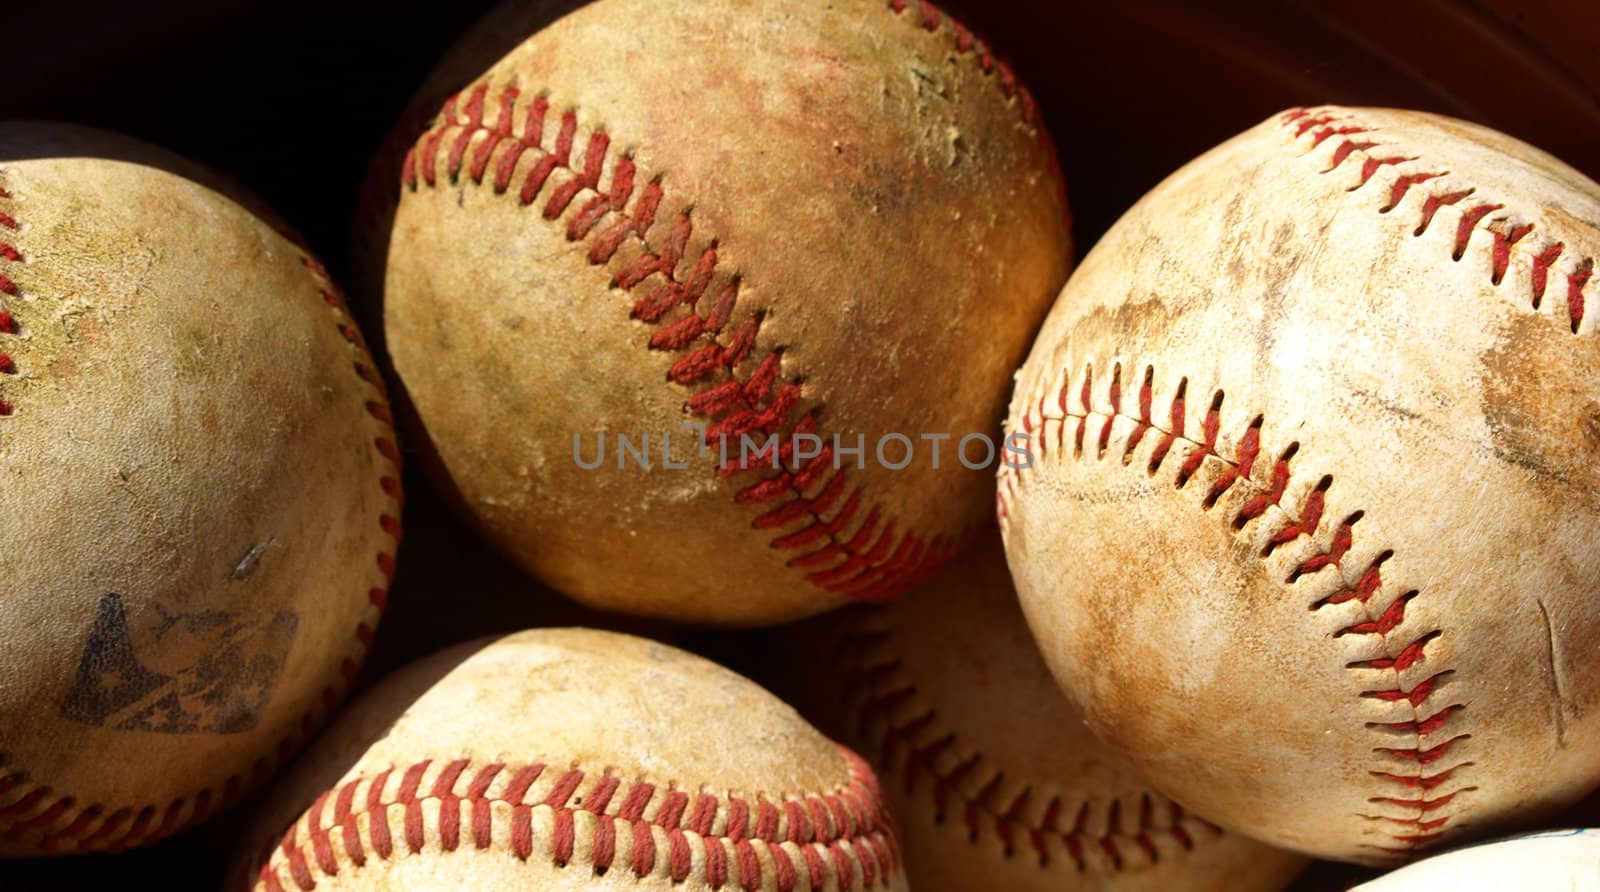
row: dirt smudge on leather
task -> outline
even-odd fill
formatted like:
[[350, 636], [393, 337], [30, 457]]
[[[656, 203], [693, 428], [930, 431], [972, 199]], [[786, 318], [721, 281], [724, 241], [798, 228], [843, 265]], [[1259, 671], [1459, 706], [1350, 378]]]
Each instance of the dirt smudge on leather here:
[[1600, 510], [1600, 405], [1594, 382], [1600, 381], [1600, 354], [1591, 340], [1574, 335], [1557, 320], [1541, 314], [1517, 313], [1509, 319], [1496, 342], [1479, 356], [1482, 372], [1482, 408], [1497, 458], [1532, 472], [1545, 485], [1562, 488]]

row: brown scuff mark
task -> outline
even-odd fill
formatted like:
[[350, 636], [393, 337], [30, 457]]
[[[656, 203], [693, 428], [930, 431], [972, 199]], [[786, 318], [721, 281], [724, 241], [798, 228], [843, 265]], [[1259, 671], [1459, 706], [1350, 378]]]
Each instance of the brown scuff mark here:
[[[1307, 262], [1318, 257], [1325, 246], [1325, 236], [1329, 222], [1324, 222], [1323, 230], [1312, 242], [1316, 247], [1309, 250], [1296, 250], [1295, 246], [1303, 241], [1293, 223], [1285, 220], [1275, 228], [1268, 257], [1273, 258], [1252, 272], [1254, 278], [1238, 282], [1240, 288], [1259, 289], [1259, 312], [1253, 334], [1259, 363], [1272, 353], [1279, 334], [1292, 321], [1286, 306], [1290, 302], [1290, 289], [1294, 277]], [[1240, 247], [1241, 254], [1247, 249]]]
[[1544, 625], [1547, 646], [1546, 654], [1549, 667], [1552, 697], [1552, 704], [1556, 726], [1558, 747], [1565, 748], [1566, 744], [1565, 738], [1566, 728], [1564, 700], [1561, 687], [1559, 670], [1557, 669], [1555, 644], [1552, 624], [1548, 609], [1542, 599], [1536, 599]]
[[1600, 396], [1593, 383], [1600, 379], [1600, 354], [1589, 340], [1578, 337], [1542, 313], [1517, 313], [1506, 322], [1499, 339], [1479, 356], [1481, 380], [1481, 407], [1495, 457], [1530, 472], [1541, 487], [1561, 488], [1564, 497], [1578, 497], [1591, 510], [1600, 511]]
[[1370, 404], [1385, 414], [1410, 422], [1437, 429], [1438, 425], [1421, 412], [1407, 407], [1395, 400], [1374, 390], [1349, 383], [1348, 388], [1351, 396], [1364, 403]]
[[[1110, 306], [1098, 305], [1073, 327], [1072, 340], [1081, 343], [1124, 343], [1136, 354], [1141, 348], [1163, 344], [1181, 315], [1160, 297], [1152, 294], [1141, 298], [1132, 294], [1127, 301]], [[1124, 377], [1132, 377], [1134, 370], [1124, 369]], [[1143, 375], [1142, 367], [1136, 373]], [[1109, 376], [1109, 366], [1104, 372]]]
[[[1567, 208], [1550, 205], [1541, 205], [1540, 210], [1543, 216], [1549, 220], [1547, 233], [1578, 233], [1600, 231], [1600, 219], [1591, 219], [1575, 215]], [[1578, 184], [1569, 182], [1563, 177], [1557, 180], [1570, 188], [1580, 188]]]
[[[1240, 286], [1253, 275], [1253, 259], [1246, 256], [1247, 252], [1239, 248], [1242, 242], [1235, 242], [1235, 249], [1230, 251], [1225, 269], [1227, 281]], [[1231, 197], [1223, 213], [1222, 231], [1230, 233], [1245, 232], [1246, 221], [1244, 214], [1244, 205], [1247, 195], [1246, 190], [1238, 190]]]

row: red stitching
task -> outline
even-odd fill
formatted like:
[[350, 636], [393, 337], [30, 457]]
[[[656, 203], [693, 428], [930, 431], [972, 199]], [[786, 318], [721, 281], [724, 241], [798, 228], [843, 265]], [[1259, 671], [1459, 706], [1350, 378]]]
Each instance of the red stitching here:
[[[1464, 258], [1475, 232], [1486, 229], [1490, 234], [1491, 284], [1499, 287], [1507, 274], [1513, 248], [1524, 242], [1531, 254], [1529, 277], [1532, 309], [1539, 310], [1547, 295], [1549, 272], [1564, 251], [1564, 244], [1533, 235], [1535, 224], [1515, 221], [1511, 215], [1494, 215], [1505, 210], [1505, 204], [1480, 201], [1464, 208], [1457, 225], [1451, 256], [1456, 262]], [[1354, 116], [1340, 109], [1298, 109], [1285, 112], [1279, 121], [1295, 140], [1316, 129], [1309, 148], [1314, 150], [1331, 133], [1376, 133], [1377, 127], [1354, 123]], [[1359, 156], [1362, 161], [1361, 179], [1350, 191], [1366, 186], [1379, 167], [1421, 160], [1410, 156], [1377, 157], [1369, 153], [1383, 144], [1377, 141], [1345, 140], [1338, 146], [1323, 173], [1334, 172], [1350, 158]], [[1593, 256], [1575, 258], [1571, 271], [1566, 273], [1567, 284], [1564, 305], [1571, 332], [1577, 334], [1589, 306], [1584, 291], [1590, 281], [1595, 261]], [[1425, 198], [1414, 236], [1424, 235], [1440, 207], [1455, 206], [1476, 194], [1476, 188], [1430, 192]], [[1390, 187], [1389, 200], [1378, 212], [1387, 213], [1398, 207], [1411, 187], [1450, 175], [1445, 170], [1399, 173]]]
[[[1034, 853], [1041, 868], [1051, 867], [1053, 854], [1064, 853], [1079, 873], [1093, 866], [1086, 851], [1092, 848], [1102, 853], [1115, 871], [1160, 860], [1154, 837], [1165, 836], [1189, 851], [1196, 845], [1190, 828], [1214, 838], [1223, 831], [1155, 793], [1138, 797], [1138, 815], [1130, 830], [1119, 817], [1122, 801], [1083, 799], [1071, 812], [1074, 822], [1064, 828], [1059, 821], [1068, 808], [1060, 795], [1052, 796], [1041, 821], [1030, 824], [1025, 813], [1035, 789], [1026, 785], [1008, 802], [998, 799], [1006, 766], [993, 766], [981, 751], [946, 768], [946, 754], [956, 747], [960, 733], [939, 723], [937, 709], [931, 706], [898, 723], [892, 716], [921, 695], [915, 680], [905, 676], [902, 662], [892, 651], [893, 633], [858, 617], [859, 626], [839, 639], [834, 659], [846, 669], [840, 697], [854, 715], [857, 739], [872, 742], [875, 763], [885, 774], [894, 770], [897, 760], [906, 795], [922, 786], [932, 797], [937, 820], [958, 817], [972, 843], [992, 832], [1008, 857], [1023, 844]], [[1104, 831], [1090, 831], [1089, 824], [1100, 806], [1108, 810]], [[966, 795], [967, 781], [981, 772], [990, 774], [975, 795]], [[1130, 850], [1142, 853], [1143, 859], [1129, 858]]]
[[[993, 73], [997, 75], [999, 89], [1005, 97], [1018, 101], [1018, 112], [1023, 122], [1031, 126], [1037, 126], [1038, 118], [1037, 104], [1028, 89], [1023, 86], [1008, 63], [995, 57], [988, 46], [955, 18], [942, 13], [935, 5], [927, 0], [915, 0], [917, 24], [927, 32], [937, 32], [945, 21], [949, 22], [958, 54], [974, 54], [983, 73]], [[907, 0], [889, 0], [888, 8], [897, 15], [903, 12], [912, 4]]]
[[[476, 766], [466, 758], [441, 764], [432, 759], [347, 780], [322, 795], [263, 858], [257, 874], [257, 888], [313, 890], [320, 876], [335, 877], [343, 866], [366, 867], [373, 857], [385, 861], [420, 853], [434, 839], [444, 852], [467, 846], [479, 851], [505, 845], [522, 862], [535, 857], [534, 811], [547, 812], [550, 826], [544, 856], [561, 869], [585, 862], [597, 875], [624, 868], [640, 879], [662, 874], [679, 884], [694, 874], [696, 841], [705, 855], [700, 867], [705, 885], [720, 890], [736, 880], [743, 890], [761, 889], [770, 877], [761, 855], [771, 861], [770, 882], [779, 891], [874, 888], [899, 875], [901, 856], [893, 825], [870, 770], [858, 757], [841, 747], [849, 771], [846, 786], [835, 794], [808, 793], [750, 802], [740, 797], [697, 793], [694, 814], [683, 826], [689, 793], [641, 779], [625, 783], [609, 772], [593, 773], [576, 767], [554, 774], [542, 762], [513, 767], [500, 762]], [[388, 817], [395, 806], [404, 813], [404, 847], [395, 846]], [[592, 816], [581, 825], [593, 828], [587, 847], [580, 847], [579, 812]], [[794, 844], [804, 864], [796, 864], [781, 843]], [[665, 831], [665, 852], [658, 849], [654, 829]], [[464, 833], [462, 808], [471, 813]]]
[[[1289, 587], [1331, 565], [1342, 579], [1350, 578], [1343, 563], [1352, 545], [1355, 527], [1365, 514], [1358, 510], [1330, 528], [1324, 538], [1317, 535], [1332, 477], [1324, 475], [1306, 497], [1298, 516], [1280, 503], [1294, 472], [1292, 461], [1300, 445], [1291, 441], [1264, 475], [1258, 460], [1263, 419], [1257, 415], [1235, 441], [1237, 454], [1231, 459], [1217, 451], [1223, 391], [1215, 391], [1204, 421], [1201, 440], [1184, 434], [1185, 398], [1189, 381], [1179, 381], [1172, 403], [1170, 428], [1164, 431], [1146, 471], [1151, 477], [1159, 473], [1173, 444], [1182, 439], [1191, 449], [1175, 476], [1174, 485], [1183, 490], [1199, 466], [1196, 456], [1215, 459], [1227, 466], [1201, 504], [1204, 511], [1214, 508], [1228, 488], [1242, 484], [1256, 491], [1227, 521], [1235, 533], [1264, 516], [1267, 505], [1277, 506], [1284, 519], [1282, 528], [1270, 538], [1260, 557], [1303, 536], [1320, 542], [1318, 551], [1300, 563], [1283, 581]], [[1408, 704], [1414, 716], [1408, 721], [1367, 724], [1377, 734], [1416, 738], [1412, 746], [1374, 747], [1374, 752], [1416, 765], [1415, 773], [1371, 772], [1375, 778], [1410, 788], [1433, 789], [1473, 762], [1463, 762], [1430, 774], [1426, 769], [1470, 734], [1449, 734], [1447, 729], [1465, 706], [1457, 703], [1425, 713], [1422, 709], [1452, 670], [1442, 670], [1405, 690], [1399, 674], [1425, 658], [1425, 647], [1443, 633], [1435, 629], [1394, 642], [1390, 638], [1404, 622], [1406, 605], [1420, 593], [1409, 590], [1390, 601], [1376, 614], [1368, 608], [1366, 619], [1333, 631], [1333, 636], [1378, 635], [1385, 657], [1347, 664], [1349, 670], [1382, 670], [1394, 673], [1393, 687], [1360, 692], [1362, 698]], [[1146, 366], [1137, 417], [1122, 410], [1120, 398], [1121, 364], [1116, 363], [1106, 397], [1112, 408], [1109, 412], [1093, 405], [1093, 365], [1086, 365], [1076, 405], [1069, 404], [1070, 380], [1058, 392], [1059, 419], [1026, 411], [1019, 423], [1023, 430], [1043, 432], [1047, 422], [1058, 422], [1058, 436], [1064, 438], [1069, 419], [1075, 419], [1080, 443], [1091, 416], [1103, 416], [1105, 431], [1119, 418], [1137, 424], [1119, 459], [1126, 465], [1141, 436], [1153, 425], [1150, 391], [1154, 368]], [[1422, 817], [1447, 805], [1455, 795], [1477, 789], [1467, 785], [1435, 799], [1375, 797], [1368, 802], [1418, 809], [1418, 817], [1408, 819], [1363, 815], [1370, 820], [1390, 822], [1407, 828], [1407, 833], [1390, 833], [1398, 846], [1383, 850], [1405, 853], [1438, 840], [1451, 816]], [[1354, 600], [1366, 606], [1383, 590], [1382, 565], [1393, 556], [1387, 550], [1368, 562], [1351, 584], [1311, 605], [1313, 611]], [[1009, 480], [1026, 469], [1011, 468]]]
[[[23, 254], [9, 239], [8, 233], [20, 232], [20, 224], [4, 207], [0, 207], [0, 262], [20, 265], [26, 262]], [[0, 301], [0, 335], [16, 337], [21, 334], [20, 326], [11, 311]], [[0, 264], [0, 295], [17, 299], [22, 297], [21, 287], [5, 270], [4, 266]], [[15, 357], [0, 348], [0, 380], [20, 373]], [[16, 410], [15, 405], [0, 387], [0, 417], [12, 416]], [[9, 201], [15, 198], [0, 180], [0, 201]]]
[[[850, 534], [867, 494], [832, 465], [832, 447], [800, 464], [794, 460], [792, 434], [815, 433], [820, 407], [802, 408], [801, 381], [782, 371], [783, 346], [757, 352], [760, 312], [737, 317], [740, 274], [719, 271], [717, 241], [713, 239], [694, 256], [689, 248], [695, 229], [690, 210], [659, 219], [666, 188], [659, 176], [640, 184], [632, 156], [614, 151], [611, 135], [597, 128], [580, 141], [577, 111], [570, 109], [553, 115], [549, 97], [507, 85], [491, 98], [491, 85], [481, 82], [449, 98], [429, 131], [423, 134], [401, 162], [401, 184], [408, 190], [458, 183], [463, 175], [480, 187], [492, 169], [495, 194], [516, 190], [521, 205], [531, 206], [549, 191], [540, 212], [550, 222], [566, 217], [567, 239], [589, 242], [588, 263], [611, 267], [629, 240], [641, 249], [638, 257], [612, 272], [611, 287], [633, 295], [654, 279], [658, 284], [634, 298], [630, 317], [656, 326], [648, 349], [684, 353], [668, 370], [671, 382], [696, 390], [685, 400], [688, 413], [706, 420], [708, 439], [779, 435], [781, 470], [740, 489], [734, 499], [742, 504], [771, 507], [752, 521], [752, 529], [773, 531], [769, 547], [798, 553], [786, 563], [805, 572], [810, 584], [852, 599], [890, 599], [920, 581], [961, 548], [966, 538], [900, 530], [874, 505]], [[953, 31], [960, 53], [976, 52], [985, 70], [996, 70], [1003, 95], [1018, 102], [1024, 121], [1035, 124], [1034, 102], [1004, 64], [993, 62], [984, 45], [959, 28]], [[931, 3], [918, 3], [922, 27], [936, 31], [944, 20]], [[907, 8], [906, 0], [890, 0], [889, 8], [898, 14]], [[718, 468], [719, 477], [742, 471], [735, 464]], [[607, 160], [612, 161], [609, 184], [604, 182]], [[557, 128], [548, 145], [546, 129]]]
[[[387, 603], [387, 588], [373, 587], [367, 594], [373, 612], [354, 629], [355, 657], [341, 662], [338, 677], [325, 686], [319, 699], [320, 708], [302, 716], [296, 731], [278, 741], [269, 757], [258, 758], [247, 773], [229, 775], [219, 790], [205, 788], [161, 806], [121, 807], [107, 813], [109, 806], [99, 803], [79, 803], [75, 797], [44, 786], [33, 787], [26, 771], [7, 769], [8, 757], [0, 752], [0, 799], [18, 792], [22, 794], [0, 809], [0, 838], [13, 844], [37, 834], [36, 846], [40, 852], [103, 851], [117, 852], [170, 835], [202, 821], [219, 809], [237, 801], [252, 787], [264, 782], [275, 764], [286, 761], [300, 740], [308, 738], [352, 683], [371, 645], [372, 629]], [[388, 397], [380, 376], [370, 367], [370, 354], [347, 313], [343, 296], [331, 283], [322, 264], [306, 256], [300, 260], [314, 280], [320, 297], [333, 314], [336, 325], [355, 350], [354, 373], [371, 387], [379, 399], [367, 403], [367, 413], [387, 431], [374, 439], [374, 448], [391, 469], [378, 479], [378, 488], [390, 501], [390, 511], [380, 515], [379, 526], [393, 544], [375, 555], [375, 564], [386, 580], [393, 579], [394, 551], [401, 537], [401, 492], [399, 452], [393, 437], [393, 424], [385, 404]], [[0, 211], [0, 227], [17, 230], [14, 219]], [[15, 246], [0, 246], [0, 257], [14, 260]], [[0, 185], [0, 200], [12, 197]]]

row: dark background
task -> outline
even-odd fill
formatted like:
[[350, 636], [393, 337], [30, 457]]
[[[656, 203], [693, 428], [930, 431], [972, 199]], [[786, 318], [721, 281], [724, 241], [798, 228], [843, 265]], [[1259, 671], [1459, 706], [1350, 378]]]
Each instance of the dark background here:
[[[1189, 158], [1284, 107], [1325, 103], [1398, 106], [1442, 112], [1496, 127], [1550, 151], [1593, 177], [1600, 176], [1600, 7], [1591, 0], [1516, 3], [1511, 0], [1259, 4], [1150, 2], [1136, 5], [1028, 0], [959, 0], [948, 3], [1014, 63], [1039, 99], [1061, 151], [1082, 251], [1146, 190]], [[376, 0], [160, 0], [145, 3], [5, 1], [0, 7], [0, 119], [52, 118], [120, 130], [226, 171], [276, 207], [338, 273], [345, 265], [351, 216], [368, 161], [424, 77], [454, 38], [491, 5], [487, 0], [384, 2]], [[405, 542], [390, 610], [364, 679], [454, 641], [530, 626], [598, 621], [531, 582], [484, 550], [412, 473]], [[180, 838], [131, 854], [0, 864], [0, 889], [96, 889], [116, 882], [178, 890], [216, 888], [249, 805]], [[740, 667], [752, 667], [753, 637], [685, 632], [607, 619], [607, 624], [664, 637]], [[1360, 873], [1329, 865], [1311, 871], [1300, 889], [1341, 889]]]
[[[1521, 3], [1514, 0], [1309, 3], [1201, 2], [1090, 3], [1067, 0], [946, 0], [1015, 64], [1040, 101], [1062, 154], [1083, 249], [1154, 183], [1200, 152], [1286, 107], [1329, 102], [1418, 108], [1468, 118], [1532, 142], [1596, 178], [1600, 172], [1600, 6], [1585, 0]], [[371, 155], [432, 66], [457, 35], [494, 4], [485, 0], [156, 0], [140, 3], [11, 1], [0, 7], [0, 117], [71, 120], [126, 132], [231, 173], [284, 214], [338, 270], [356, 195]]]

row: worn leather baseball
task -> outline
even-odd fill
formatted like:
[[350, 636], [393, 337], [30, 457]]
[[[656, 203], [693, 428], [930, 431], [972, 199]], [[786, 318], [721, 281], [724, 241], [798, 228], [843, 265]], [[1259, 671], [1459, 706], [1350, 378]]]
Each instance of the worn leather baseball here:
[[1109, 232], [1064, 291], [1019, 377], [1008, 426], [1033, 435], [1032, 467], [1001, 469], [1000, 510], [1021, 602], [1054, 672], [1098, 732], [1125, 751], [1156, 787], [1208, 819], [1277, 844], [1335, 858], [1375, 862], [1405, 858], [1442, 841], [1525, 822], [1578, 798], [1600, 781], [1600, 666], [1591, 656], [1600, 636], [1600, 461], [1600, 334], [1597, 330], [1600, 187], [1555, 159], [1507, 136], [1449, 118], [1401, 111], [1323, 108], [1281, 113], [1190, 163], [1147, 195]]
[[1515, 838], [1471, 846], [1424, 859], [1357, 887], [1351, 892], [1406, 892], [1427, 888], [1458, 890], [1462, 892], [1500, 892], [1507, 889], [1566, 890], [1570, 892], [1600, 892], [1600, 829], [1561, 829], [1543, 831]]
[[1125, 759], [1098, 741], [1056, 686], [1036, 648], [1015, 597], [998, 535], [991, 535], [896, 604], [849, 611], [833, 624], [829, 677], [821, 683], [812, 675], [819, 723], [872, 760], [899, 823], [912, 888], [951, 892], [1097, 890], [1272, 890], [1281, 888], [1305, 865], [1305, 859], [1220, 830], [1150, 789]]
[[743, 677], [701, 658], [647, 639], [587, 629], [541, 629], [455, 647], [403, 669], [352, 705], [267, 802], [260, 825], [271, 849], [252, 876], [256, 890], [685, 890], [741, 889], [758, 891], [906, 889], [893, 828], [870, 768], [804, 722], [793, 710]]
[[22, 855], [122, 848], [149, 842], [205, 817], [257, 781], [316, 724], [353, 677], [381, 608], [399, 525], [396, 455], [382, 388], [337, 293], [313, 258], [262, 219], [208, 186], [183, 162], [118, 136], [59, 125], [6, 124], [0, 128], [0, 510], [6, 522], [0, 568], [0, 855]]
[[[364, 323], [370, 319], [374, 350], [383, 355], [382, 297], [395, 214], [402, 196], [401, 171], [405, 159], [420, 135], [426, 131], [445, 102], [528, 37], [591, 0], [501, 0], [458, 36], [425, 77], [390, 128], [369, 163], [357, 197], [350, 234], [347, 278], [354, 310]], [[407, 407], [401, 401], [395, 408], [403, 413]]]
[[[695, 621], [750, 625], [812, 614], [855, 598], [891, 597], [955, 551], [986, 510], [988, 483], [954, 455], [963, 435], [999, 436], [1005, 381], [1063, 278], [1070, 254], [1061, 181], [1032, 101], [986, 47], [931, 6], [895, 0], [708, 2], [665, 6], [650, 0], [600, 0], [529, 38], [447, 103], [407, 156], [388, 255], [385, 307], [386, 342], [444, 483], [488, 537], [525, 567], [579, 600], [607, 608]], [[828, 451], [756, 459], [738, 470], [741, 435], [788, 445], [794, 433], [819, 435]], [[651, 440], [650, 470], [624, 454], [617, 437]], [[906, 445], [890, 439], [880, 462], [875, 447], [888, 434], [904, 435], [915, 449], [911, 466], [897, 469]], [[686, 422], [706, 425], [712, 448], [700, 453]], [[833, 435], [847, 448], [865, 442], [863, 457], [833, 453]], [[946, 435], [937, 472], [927, 436]], [[722, 474], [721, 437], [730, 437], [730, 472]], [[971, 461], [988, 457], [973, 440]]]

